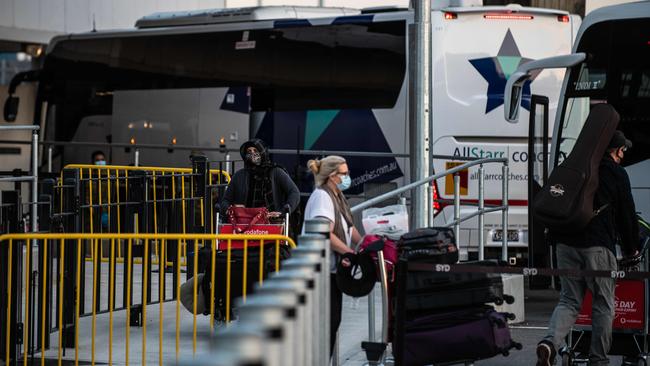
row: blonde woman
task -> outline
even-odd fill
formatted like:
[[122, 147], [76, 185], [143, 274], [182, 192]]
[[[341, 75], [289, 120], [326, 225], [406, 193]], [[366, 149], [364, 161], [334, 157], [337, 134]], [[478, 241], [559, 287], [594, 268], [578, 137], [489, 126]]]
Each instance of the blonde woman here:
[[336, 334], [341, 321], [342, 301], [342, 293], [337, 285], [335, 275], [338, 255], [355, 252], [350, 246], [351, 243], [358, 243], [362, 238], [354, 226], [349, 204], [342, 192], [351, 187], [351, 180], [346, 160], [339, 156], [332, 155], [319, 160], [310, 160], [307, 165], [313, 174], [316, 188], [307, 202], [305, 210], [305, 220], [317, 218], [324, 218], [330, 221], [330, 242], [332, 253], [331, 264], [331, 315], [330, 326], [331, 330], [330, 351], [332, 351], [336, 338]]

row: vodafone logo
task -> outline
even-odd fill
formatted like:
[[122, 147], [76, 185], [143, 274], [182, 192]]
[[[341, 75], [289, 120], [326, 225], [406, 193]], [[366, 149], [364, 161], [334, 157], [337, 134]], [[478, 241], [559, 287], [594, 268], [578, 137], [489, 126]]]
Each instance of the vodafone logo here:
[[243, 234], [258, 235], [265, 235], [269, 234], [269, 231], [267, 230], [251, 229], [253, 230], [244, 231]]

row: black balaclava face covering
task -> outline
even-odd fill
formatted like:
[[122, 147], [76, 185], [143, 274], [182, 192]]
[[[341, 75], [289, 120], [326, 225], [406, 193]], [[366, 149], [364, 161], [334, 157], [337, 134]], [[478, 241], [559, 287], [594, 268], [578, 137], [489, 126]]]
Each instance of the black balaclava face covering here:
[[[266, 145], [262, 140], [258, 139], [253, 139], [244, 143], [240, 148], [240, 154], [245, 163], [245, 166], [249, 168], [254, 168], [260, 166], [265, 165], [270, 162]], [[247, 152], [247, 148], [254, 147], [258, 152], [257, 154], [253, 153], [253, 154]]]
[[257, 166], [261, 165], [262, 160], [260, 155], [259, 152], [247, 152], [245, 156], [245, 160], [250, 163]]

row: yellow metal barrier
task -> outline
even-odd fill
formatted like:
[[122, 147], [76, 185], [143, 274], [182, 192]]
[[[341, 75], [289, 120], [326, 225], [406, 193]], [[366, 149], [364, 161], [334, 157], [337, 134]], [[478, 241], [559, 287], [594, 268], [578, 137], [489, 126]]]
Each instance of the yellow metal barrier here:
[[[108, 230], [99, 229], [100, 232], [122, 232], [121, 219], [124, 215], [127, 194], [126, 190], [130, 176], [129, 172], [138, 171], [145, 172], [148, 178], [152, 180], [153, 226], [153, 232], [158, 233], [159, 222], [158, 217], [158, 201], [164, 202], [181, 200], [182, 233], [188, 232], [186, 218], [189, 213], [186, 204], [186, 199], [199, 199], [198, 205], [200, 209], [201, 224], [204, 225], [204, 211], [206, 207], [202, 197], [192, 197], [194, 188], [186, 189], [187, 182], [192, 185], [194, 179], [185, 179], [192, 176], [193, 172], [191, 168], [181, 168], [136, 166], [70, 164], [63, 168], [69, 170], [77, 170], [84, 189], [88, 192], [86, 199], [82, 204], [88, 204], [88, 226], [81, 227], [81, 231], [93, 234], [97, 231], [96, 212], [96, 207], [102, 211], [102, 215], [107, 215]], [[210, 169], [208, 176], [208, 184], [229, 184], [231, 177], [228, 172], [217, 169]], [[167, 179], [171, 179], [171, 192], [163, 190], [161, 198], [157, 188], [156, 181]], [[187, 253], [186, 242], [181, 242], [181, 265], [186, 266]], [[215, 234], [214, 215], [213, 207], [207, 207], [210, 211], [210, 222], [208, 226], [208, 231]], [[105, 263], [109, 262], [108, 258], [104, 257], [104, 242], [100, 241], [99, 246], [100, 260]], [[90, 255], [85, 261], [94, 262], [96, 245], [91, 245], [89, 249]], [[123, 263], [124, 258], [120, 244], [118, 245], [116, 259], [117, 263]], [[159, 264], [161, 255], [158, 251], [158, 246], [155, 246], [153, 264]], [[111, 225], [113, 205], [116, 211], [116, 225]], [[177, 197], [176, 186], [176, 180], [180, 180], [180, 197]], [[59, 187], [63, 183], [63, 170], [59, 182]], [[103, 223], [100, 216], [100, 228]], [[172, 261], [167, 264], [172, 266]]]
[[[97, 362], [117, 362], [114, 356], [115, 342], [114, 334], [116, 325], [120, 328], [120, 322], [115, 323], [115, 316], [123, 315], [125, 319], [123, 331], [124, 337], [116, 339], [124, 345], [116, 349], [124, 352], [124, 362], [127, 366], [130, 362], [146, 364], [148, 343], [147, 332], [147, 305], [152, 306], [155, 302], [148, 300], [149, 289], [157, 286], [158, 292], [158, 361], [160, 365], [171, 360], [165, 358], [164, 349], [166, 286], [168, 273], [158, 265], [160, 281], [149, 280], [151, 265], [150, 244], [159, 250], [162, 264], [166, 262], [166, 248], [168, 241], [183, 242], [193, 242], [197, 254], [199, 242], [210, 243], [210, 273], [205, 273], [211, 282], [210, 291], [209, 320], [202, 321], [210, 332], [214, 332], [215, 314], [215, 273], [217, 252], [226, 253], [226, 275], [225, 322], [230, 321], [231, 303], [231, 254], [238, 249], [232, 247], [232, 241], [243, 241], [243, 267], [242, 280], [244, 301], [246, 294], [246, 277], [249, 245], [259, 243], [261, 269], [265, 247], [275, 250], [275, 271], [279, 270], [281, 244], [293, 249], [296, 245], [291, 238], [280, 235], [206, 234], [106, 234], [64, 233], [59, 234], [14, 234], [0, 235], [0, 248], [7, 248], [11, 254], [14, 245], [26, 247], [24, 260], [9, 256], [7, 286], [9, 292], [18, 291], [24, 295], [24, 300], [12, 305], [10, 295], [5, 305], [10, 313], [13, 305], [23, 314], [23, 347], [14, 360], [9, 359], [12, 334], [10, 324], [5, 324], [7, 364], [21, 359], [23, 365], [27, 365], [30, 350], [47, 343], [52, 330], [47, 314], [51, 314], [56, 317], [57, 337], [56, 350], [36, 350], [43, 366], [47, 359], [57, 359], [60, 366], [63, 362], [64, 335], [67, 326], [74, 324], [74, 354], [65, 359], [78, 365], [80, 360], [89, 360], [93, 364]], [[99, 251], [97, 247], [102, 240], [110, 243], [108, 287], [108, 303], [106, 309], [99, 309], [97, 295], [101, 289], [102, 280], [98, 275], [98, 268], [103, 265], [98, 256], [94, 258], [89, 282], [85, 277], [86, 261], [82, 260], [81, 249], [89, 241], [95, 248], [95, 254]], [[31, 271], [42, 270], [40, 280], [43, 288], [47, 288], [47, 278], [49, 263], [56, 263], [57, 269], [52, 276], [58, 276], [58, 282], [52, 277], [53, 288], [56, 292], [56, 302], [52, 291], [49, 300], [39, 296], [30, 299]], [[181, 348], [181, 329], [190, 330], [183, 326], [180, 304], [181, 287], [180, 264], [175, 267], [175, 287], [171, 289], [175, 302], [175, 359], [179, 356]], [[114, 307], [118, 286], [116, 279], [117, 266], [116, 245], [126, 244], [126, 256], [122, 276], [126, 278], [124, 285], [125, 306], [122, 313]], [[132, 311], [141, 306], [141, 350], [136, 354], [139, 359], [130, 360]], [[192, 295], [194, 307], [192, 313], [192, 353], [197, 351], [197, 305], [199, 288], [198, 281], [193, 281]], [[139, 273], [134, 269], [133, 248], [142, 247], [144, 254], [142, 269]], [[12, 268], [24, 268], [24, 283], [12, 288]], [[136, 305], [132, 295], [138, 275], [141, 279], [142, 294], [140, 304]], [[98, 360], [97, 350], [104, 345], [108, 348], [107, 360]], [[88, 346], [88, 321], [80, 321], [86, 315], [90, 315], [90, 355], [84, 354]], [[90, 302], [93, 311], [89, 314], [84, 309], [87, 292], [91, 291]], [[30, 340], [30, 326], [34, 327], [32, 334], [40, 336], [40, 345], [35, 345]], [[74, 300], [74, 309], [64, 309], [65, 298]], [[193, 278], [198, 278], [198, 255], [195, 255]], [[105, 343], [98, 342], [97, 337], [107, 335], [109, 340]], [[33, 302], [41, 301], [34, 312], [30, 310]], [[70, 323], [63, 320], [68, 313], [74, 320]], [[69, 259], [75, 258], [73, 263], [66, 262], [66, 252], [70, 253]], [[98, 320], [103, 323], [108, 318], [108, 327], [100, 327]], [[33, 268], [33, 263], [42, 263], [41, 268]], [[52, 304], [56, 309], [48, 309], [47, 304]], [[82, 328], [86, 336], [80, 339]], [[263, 281], [262, 270], [258, 281]], [[35, 321], [30, 324], [30, 313]], [[176, 245], [178, 254], [182, 246]]]

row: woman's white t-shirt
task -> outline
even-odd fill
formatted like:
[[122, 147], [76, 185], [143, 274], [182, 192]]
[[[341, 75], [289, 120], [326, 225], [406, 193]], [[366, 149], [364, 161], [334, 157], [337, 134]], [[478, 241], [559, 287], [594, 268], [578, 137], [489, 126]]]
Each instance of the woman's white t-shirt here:
[[[306, 205], [304, 219], [307, 220], [314, 219], [320, 217], [326, 218], [333, 223], [335, 222], [335, 211], [333, 201], [327, 192], [322, 189], [317, 188], [310, 196]], [[345, 232], [345, 238], [338, 238], [346, 241], [345, 244], [349, 246], [351, 241], [351, 231], [343, 215], [340, 214], [341, 223]], [[331, 261], [331, 272], [336, 272], [336, 257], [334, 252], [332, 250]]]

